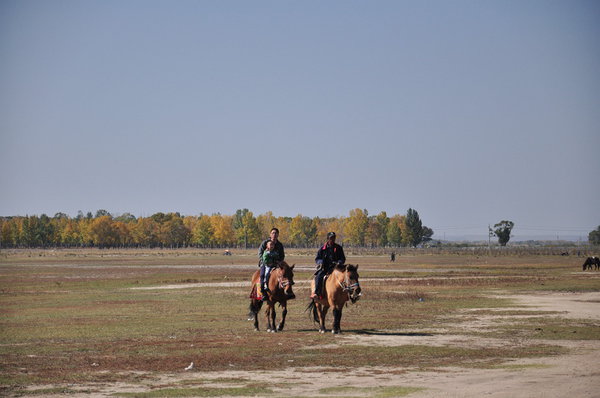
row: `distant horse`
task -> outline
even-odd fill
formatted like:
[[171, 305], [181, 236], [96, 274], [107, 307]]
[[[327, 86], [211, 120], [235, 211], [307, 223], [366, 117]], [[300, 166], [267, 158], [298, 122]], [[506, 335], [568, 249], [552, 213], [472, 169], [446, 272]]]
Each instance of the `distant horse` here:
[[[333, 307], [334, 320], [333, 323], [332, 333], [337, 334], [341, 332], [340, 326], [344, 304], [349, 300], [354, 303], [361, 297], [361, 290], [358, 278], [358, 266], [350, 265], [341, 265], [336, 267], [332, 273], [326, 279], [321, 296], [310, 303], [306, 310], [312, 310], [314, 322], [319, 323], [319, 333], [325, 333], [325, 319], [329, 308]], [[313, 278], [311, 285], [311, 291], [314, 291], [314, 286], [315, 282]]]
[[596, 270], [600, 269], [600, 258], [596, 257], [588, 257], [585, 261], [583, 265], [583, 271], [584, 271], [589, 268], [591, 270], [595, 268]]
[[[265, 301], [267, 307], [265, 312], [267, 324], [267, 331], [270, 332], [282, 331], [284, 327], [287, 313], [287, 300], [294, 299], [295, 295], [292, 289], [292, 285], [294, 285], [293, 276], [293, 271], [294, 265], [290, 266], [284, 261], [282, 261], [271, 271], [268, 282], [269, 292]], [[257, 270], [252, 277], [252, 289], [250, 297], [251, 300], [249, 308], [251, 317], [254, 321], [254, 327], [257, 332], [259, 329], [258, 318], [258, 314], [263, 304], [262, 295], [260, 291], [260, 270]], [[279, 303], [282, 308], [282, 319], [278, 326], [275, 326], [276, 318], [275, 303]]]

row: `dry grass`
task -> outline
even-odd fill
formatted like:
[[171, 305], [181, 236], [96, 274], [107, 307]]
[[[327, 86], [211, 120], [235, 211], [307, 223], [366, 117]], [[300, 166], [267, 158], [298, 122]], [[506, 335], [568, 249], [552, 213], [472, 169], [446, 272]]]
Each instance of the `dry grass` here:
[[[497, 366], [507, 359], [556, 355], [564, 351], [560, 347], [536, 343], [534, 339], [597, 339], [598, 324], [546, 320], [539, 333], [531, 333], [532, 323], [524, 318], [488, 332], [494, 336], [525, 335], [534, 340], [528, 346], [477, 348], [407, 345], [392, 347], [370, 347], [340, 344], [334, 335], [319, 335], [304, 308], [307, 304], [308, 286], [298, 283], [295, 292], [300, 299], [290, 302], [286, 332], [273, 335], [255, 333], [246, 319], [249, 289], [234, 286], [155, 290], [136, 290], [130, 288], [212, 282], [246, 282], [256, 267], [254, 250], [224, 256], [218, 251], [176, 250], [130, 250], [3, 251], [0, 262], [1, 338], [0, 350], [1, 382], [5, 393], [16, 394], [25, 386], [37, 384], [128, 381], [135, 382], [156, 372], [179, 372], [193, 360], [201, 371], [272, 369], [290, 365], [300, 369], [317, 364], [337, 370], [357, 366], [372, 366], [437, 368], [444, 366]], [[400, 256], [394, 264], [385, 256], [365, 256], [348, 258], [359, 265], [363, 288], [363, 299], [344, 310], [342, 329], [349, 334], [389, 333], [435, 335], [466, 309], [480, 311], [472, 314], [487, 314], [508, 304], [506, 300], [492, 296], [489, 292], [574, 291], [599, 291], [600, 285], [595, 274], [579, 274], [579, 259], [559, 257], [506, 257], [427, 256]], [[296, 281], [307, 280], [312, 273], [313, 255], [290, 251], [287, 261], [297, 264]], [[244, 386], [247, 393], [254, 387]]]

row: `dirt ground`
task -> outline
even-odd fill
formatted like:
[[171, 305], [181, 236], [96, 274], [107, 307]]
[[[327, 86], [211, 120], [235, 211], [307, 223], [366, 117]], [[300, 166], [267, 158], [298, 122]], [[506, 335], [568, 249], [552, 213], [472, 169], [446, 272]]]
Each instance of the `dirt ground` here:
[[[407, 368], [371, 367], [358, 368], [351, 371], [314, 368], [294, 368], [292, 363], [284, 370], [286, 383], [279, 386], [272, 381], [281, 379], [281, 371], [232, 371], [212, 373], [182, 370], [178, 373], [164, 374], [142, 379], [141, 384], [97, 384], [68, 386], [69, 389], [83, 391], [69, 396], [102, 397], [117, 393], [142, 392], [181, 381], [202, 379], [206, 387], [232, 387], [226, 380], [243, 380], [243, 384], [265, 385], [275, 392], [264, 396], [310, 397], [321, 396], [375, 396], [377, 391], [387, 387], [415, 387], [424, 389], [408, 394], [410, 398], [495, 397], [560, 398], [567, 397], [600, 397], [600, 339], [581, 341], [550, 341], [550, 345], [560, 345], [570, 349], [568, 355], [512, 361], [493, 369], [444, 368], [428, 371]], [[338, 337], [340, 345], [345, 342], [368, 345], [417, 345], [482, 346], [527, 345], [527, 341], [475, 337], [458, 333], [451, 334], [441, 333], [431, 336], [415, 333], [384, 333], [380, 335], [367, 335], [343, 334]], [[557, 312], [556, 317], [589, 320], [600, 320], [600, 292], [590, 293], [559, 293], [516, 296], [501, 296], [513, 298], [520, 309], [551, 311]], [[501, 322], [502, 316], [478, 316], [476, 322], [461, 323], [457, 321], [457, 326], [473, 330]], [[37, 386], [34, 388], [53, 387], [57, 386]], [[339, 387], [339, 394], [332, 389]], [[322, 389], [328, 389], [326, 395]]]

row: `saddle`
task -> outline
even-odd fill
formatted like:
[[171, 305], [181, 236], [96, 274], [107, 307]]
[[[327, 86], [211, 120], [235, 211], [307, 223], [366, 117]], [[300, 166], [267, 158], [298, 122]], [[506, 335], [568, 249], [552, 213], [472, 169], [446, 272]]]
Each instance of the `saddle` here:
[[253, 287], [249, 297], [251, 299], [261, 300], [263, 296], [263, 293], [260, 284], [260, 282], [257, 282]]
[[315, 292], [317, 293], [319, 297], [323, 297], [324, 289], [325, 291], [326, 282], [330, 274], [326, 274], [323, 278], [322, 285], [321, 283], [321, 288], [319, 292]]

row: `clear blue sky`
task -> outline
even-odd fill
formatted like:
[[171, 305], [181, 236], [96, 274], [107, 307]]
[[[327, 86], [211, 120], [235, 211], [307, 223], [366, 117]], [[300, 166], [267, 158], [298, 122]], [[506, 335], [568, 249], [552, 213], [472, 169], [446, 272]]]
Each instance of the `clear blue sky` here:
[[371, 213], [403, 214], [412, 206], [439, 238], [468, 234], [487, 236], [487, 225], [506, 219], [515, 221], [514, 235], [586, 235], [600, 223], [600, 1], [192, 1], [0, 0], [0, 215], [76, 213], [106, 209], [114, 214], [129, 212], [139, 217], [174, 210], [186, 215], [219, 213], [232, 214], [241, 207], [260, 214], [270, 210], [279, 216], [345, 216], [353, 208], [367, 209]]

